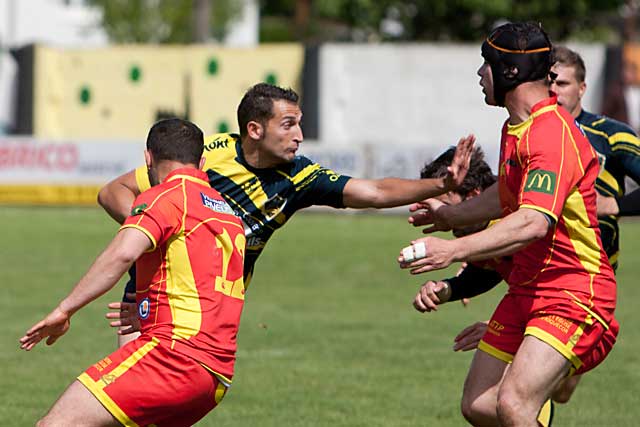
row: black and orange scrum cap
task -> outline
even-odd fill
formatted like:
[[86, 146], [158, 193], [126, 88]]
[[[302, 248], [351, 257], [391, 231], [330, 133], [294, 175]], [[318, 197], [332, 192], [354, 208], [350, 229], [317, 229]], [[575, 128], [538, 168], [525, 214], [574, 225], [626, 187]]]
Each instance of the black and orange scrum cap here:
[[522, 83], [529, 81], [534, 81], [542, 79], [549, 75], [551, 66], [553, 65], [552, 46], [548, 36], [539, 24], [531, 23], [508, 23], [498, 27], [492, 31], [482, 45], [482, 55], [491, 67], [493, 77], [494, 97], [497, 104], [503, 107], [506, 93]]

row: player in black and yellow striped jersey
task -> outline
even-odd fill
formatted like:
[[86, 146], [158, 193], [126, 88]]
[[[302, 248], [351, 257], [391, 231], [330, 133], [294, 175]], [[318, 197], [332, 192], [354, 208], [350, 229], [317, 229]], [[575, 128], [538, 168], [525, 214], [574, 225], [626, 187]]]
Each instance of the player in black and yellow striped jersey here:
[[[241, 135], [219, 134], [205, 139], [205, 171], [213, 188], [217, 189], [244, 223], [247, 240], [247, 250], [245, 256], [245, 283], [249, 283], [257, 259], [270, 237], [298, 210], [313, 205], [325, 205], [337, 208], [380, 208], [400, 206], [448, 192], [462, 182], [467, 171], [474, 141], [473, 136], [461, 138], [448, 174], [445, 178], [412, 180], [395, 178], [371, 179], [359, 179], [341, 175], [321, 166], [309, 159], [295, 154], [304, 137], [300, 125], [302, 113], [298, 104], [298, 96], [293, 90], [262, 83], [254, 86], [244, 96], [238, 107], [238, 122]], [[135, 196], [148, 187], [154, 178], [143, 167], [121, 176], [109, 183], [100, 191], [99, 202], [114, 219], [121, 222], [128, 214]]]
[[[579, 54], [563, 46], [555, 46], [554, 53], [556, 63], [551, 69], [557, 76], [550, 89], [558, 94], [558, 102], [573, 115], [596, 151], [600, 162], [600, 172], [596, 182], [596, 189], [600, 195], [618, 198], [625, 194], [625, 177], [629, 177], [640, 184], [640, 141], [633, 130], [627, 125], [608, 117], [594, 114], [582, 109], [581, 100], [586, 90], [585, 76], [586, 72], [584, 63]], [[617, 269], [619, 250], [619, 234], [618, 219], [616, 215], [599, 216], [599, 225], [603, 245], [612, 266]]]
[[[221, 193], [227, 202], [243, 222], [247, 239], [244, 268], [246, 284], [250, 280], [256, 261], [272, 234], [285, 223], [297, 210], [313, 205], [325, 205], [337, 208], [344, 208], [342, 197], [343, 189], [349, 178], [317, 164], [305, 157], [297, 156], [290, 162], [274, 168], [256, 168], [251, 166], [244, 157], [240, 135], [223, 133], [205, 137], [205, 163], [203, 170], [207, 173], [211, 186]], [[146, 167], [140, 167], [135, 172], [137, 185], [140, 191], [150, 188]]]

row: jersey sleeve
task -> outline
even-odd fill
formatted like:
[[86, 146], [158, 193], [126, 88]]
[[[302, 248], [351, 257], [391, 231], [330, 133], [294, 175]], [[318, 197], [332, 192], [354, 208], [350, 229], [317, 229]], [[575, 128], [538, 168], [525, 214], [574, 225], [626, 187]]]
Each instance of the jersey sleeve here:
[[317, 205], [321, 205], [330, 206], [336, 208], [344, 208], [343, 197], [344, 188], [346, 184], [351, 177], [339, 174], [330, 169], [324, 167], [303, 156], [297, 160], [301, 171], [294, 175], [293, 180], [296, 190], [302, 193], [306, 206]]
[[614, 157], [621, 166], [625, 175], [633, 179], [636, 183], [640, 184], [640, 141], [630, 128], [629, 130], [620, 131], [615, 133], [609, 137], [610, 146]]
[[137, 197], [135, 201], [130, 215], [125, 221], [120, 229], [129, 228], [135, 228], [142, 232], [149, 238], [152, 243], [152, 247], [149, 252], [155, 250], [157, 246], [166, 242], [170, 237], [178, 232], [182, 224], [182, 218], [181, 213], [168, 197], [163, 197], [159, 195], [154, 196], [144, 192]]
[[518, 198], [518, 206], [537, 210], [547, 215], [555, 221], [557, 221], [563, 209], [566, 200], [579, 179], [584, 173], [580, 169], [580, 161], [578, 157], [574, 136], [571, 132], [571, 128], [561, 120], [546, 120], [534, 122], [529, 131], [523, 137], [518, 148], [518, 153], [523, 171]]
[[138, 188], [141, 193], [151, 188], [151, 187], [148, 175], [148, 168], [144, 165], [135, 169], [135, 177]]
[[500, 283], [503, 279], [501, 275], [496, 270], [483, 268], [473, 263], [469, 263], [457, 276], [445, 280], [449, 283], [451, 290], [451, 295], [448, 301], [454, 301], [466, 298], [471, 298], [484, 293], [492, 289]]

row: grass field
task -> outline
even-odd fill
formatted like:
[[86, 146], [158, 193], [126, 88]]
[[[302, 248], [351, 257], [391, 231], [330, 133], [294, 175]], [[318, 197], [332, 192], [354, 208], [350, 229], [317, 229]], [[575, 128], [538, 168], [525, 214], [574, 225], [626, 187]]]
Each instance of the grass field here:
[[[465, 310], [456, 302], [442, 307], [437, 313], [424, 315], [415, 312], [410, 303], [421, 281], [449, 275], [452, 271], [414, 277], [398, 269], [395, 260], [400, 248], [418, 234], [400, 216], [300, 214], [273, 238], [259, 263], [248, 294], [239, 337], [239, 350], [233, 387], [220, 406], [197, 425], [204, 426], [465, 426], [457, 406], [471, 353], [455, 354], [451, 350], [453, 336], [468, 323], [489, 317], [505, 287], [474, 300]], [[30, 353], [19, 351], [17, 342], [25, 330], [44, 315], [64, 296], [115, 232], [115, 226], [99, 209], [0, 208], [0, 221], [3, 225], [0, 266], [4, 296], [0, 301], [1, 346], [0, 351], [0, 426], [32, 426], [77, 374], [115, 348], [115, 338], [104, 319], [106, 302], [120, 298], [122, 285], [75, 316], [69, 333], [53, 347], [40, 346]], [[639, 383], [640, 315], [634, 308], [640, 297], [640, 223], [628, 222], [622, 224], [623, 248], [619, 278], [619, 302], [617, 314], [622, 328], [615, 350], [603, 365], [586, 376], [569, 404], [557, 408], [555, 426], [636, 426], [640, 424]]]

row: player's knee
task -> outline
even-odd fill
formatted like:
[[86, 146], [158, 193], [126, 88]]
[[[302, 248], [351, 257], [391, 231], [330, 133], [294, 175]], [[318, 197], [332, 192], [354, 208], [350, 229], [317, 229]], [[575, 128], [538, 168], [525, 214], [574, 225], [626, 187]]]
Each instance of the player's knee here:
[[498, 394], [497, 406], [496, 409], [499, 420], [505, 425], [510, 425], [522, 415], [524, 411], [524, 403], [516, 393], [503, 393]]
[[478, 400], [468, 398], [464, 395], [461, 404], [461, 412], [463, 416], [469, 423], [473, 425], [477, 425], [482, 418], [484, 418], [485, 412], [487, 412], [478, 401]]
[[36, 427], [54, 427], [57, 425], [61, 425], [50, 418], [52, 417], [45, 416], [36, 423]]

